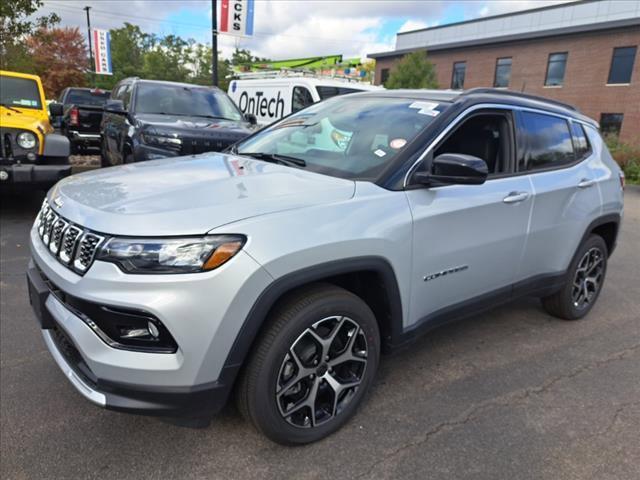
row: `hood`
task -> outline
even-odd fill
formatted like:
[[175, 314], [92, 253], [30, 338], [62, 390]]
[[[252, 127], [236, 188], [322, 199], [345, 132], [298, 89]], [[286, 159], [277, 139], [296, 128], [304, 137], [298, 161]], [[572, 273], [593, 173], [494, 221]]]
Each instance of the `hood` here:
[[14, 128], [34, 131], [39, 131], [43, 133], [48, 133], [51, 129], [48, 120], [48, 116], [41, 110], [23, 108], [15, 107], [19, 112], [9, 109], [0, 106], [0, 124], [6, 128]]
[[178, 157], [113, 167], [71, 176], [59, 182], [49, 193], [49, 199], [56, 212], [71, 221], [98, 232], [117, 235], [132, 236], [195, 235], [205, 233], [213, 228], [247, 218], [281, 211], [346, 200], [354, 196], [355, 182], [280, 165], [219, 153], [208, 153], [198, 156]]
[[151, 114], [136, 114], [136, 120], [142, 129], [146, 131], [155, 130], [181, 134], [214, 135], [218, 132], [224, 131], [225, 134], [232, 132], [245, 135], [252, 133], [248, 123], [243, 121], [239, 121], [192, 116], [182, 116]]

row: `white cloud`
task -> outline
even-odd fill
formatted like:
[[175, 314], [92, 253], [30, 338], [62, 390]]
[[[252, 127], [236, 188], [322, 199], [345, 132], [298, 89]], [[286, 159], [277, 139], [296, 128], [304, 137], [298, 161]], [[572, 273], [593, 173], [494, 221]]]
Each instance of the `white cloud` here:
[[[248, 48], [257, 56], [278, 59], [334, 54], [342, 54], [346, 57], [364, 57], [368, 53], [394, 49], [395, 33], [383, 30], [387, 21], [402, 21], [400, 32], [443, 24], [450, 8], [462, 8], [466, 19], [538, 7], [568, 0], [460, 0], [453, 2], [442, 0], [370, 0], [255, 0], [255, 36], [251, 38], [237, 38], [221, 35], [218, 40], [223, 56], [229, 56], [235, 47]], [[92, 6], [92, 26], [99, 28], [119, 28], [126, 22], [139, 25], [143, 31], [161, 36], [174, 33], [203, 42], [210, 42], [210, 0], [127, 0], [46, 0], [42, 13], [54, 11], [60, 15], [64, 26], [79, 26], [84, 33], [86, 26], [85, 5]], [[193, 20], [181, 20], [185, 11], [193, 12]]]
[[400, 28], [397, 32], [404, 32], [416, 30], [425, 28], [429, 26], [433, 26], [425, 22], [413, 20], [410, 19], [405, 22]]

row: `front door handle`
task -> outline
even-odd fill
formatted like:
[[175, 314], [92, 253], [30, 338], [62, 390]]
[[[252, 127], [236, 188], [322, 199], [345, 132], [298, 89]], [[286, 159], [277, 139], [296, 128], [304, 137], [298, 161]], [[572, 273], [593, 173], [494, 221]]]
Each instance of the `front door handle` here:
[[578, 188], [587, 188], [592, 186], [596, 183], [595, 180], [591, 179], [585, 179], [587, 178], [583, 179], [578, 183]]
[[517, 203], [521, 202], [525, 200], [529, 197], [529, 193], [527, 192], [510, 192], [503, 200], [503, 202], [509, 204]]

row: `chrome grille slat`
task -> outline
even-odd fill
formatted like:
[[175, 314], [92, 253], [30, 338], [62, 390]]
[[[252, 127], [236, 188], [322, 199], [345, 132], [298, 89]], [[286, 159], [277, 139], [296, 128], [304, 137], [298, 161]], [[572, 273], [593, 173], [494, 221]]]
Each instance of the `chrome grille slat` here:
[[68, 268], [82, 275], [89, 269], [93, 262], [97, 251], [104, 241], [105, 237], [82, 227], [74, 224], [56, 214], [45, 199], [35, 222], [35, 226], [42, 241], [47, 248], [56, 259]]

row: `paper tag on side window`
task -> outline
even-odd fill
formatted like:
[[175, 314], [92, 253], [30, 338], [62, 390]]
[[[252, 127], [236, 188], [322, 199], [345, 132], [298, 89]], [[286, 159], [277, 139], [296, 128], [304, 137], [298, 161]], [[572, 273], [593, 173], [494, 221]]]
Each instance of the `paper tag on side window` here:
[[425, 101], [416, 101], [409, 105], [409, 109], [410, 108], [418, 109], [418, 114], [428, 115], [431, 116], [435, 116], [440, 113], [435, 109], [438, 105], [438, 103]]

